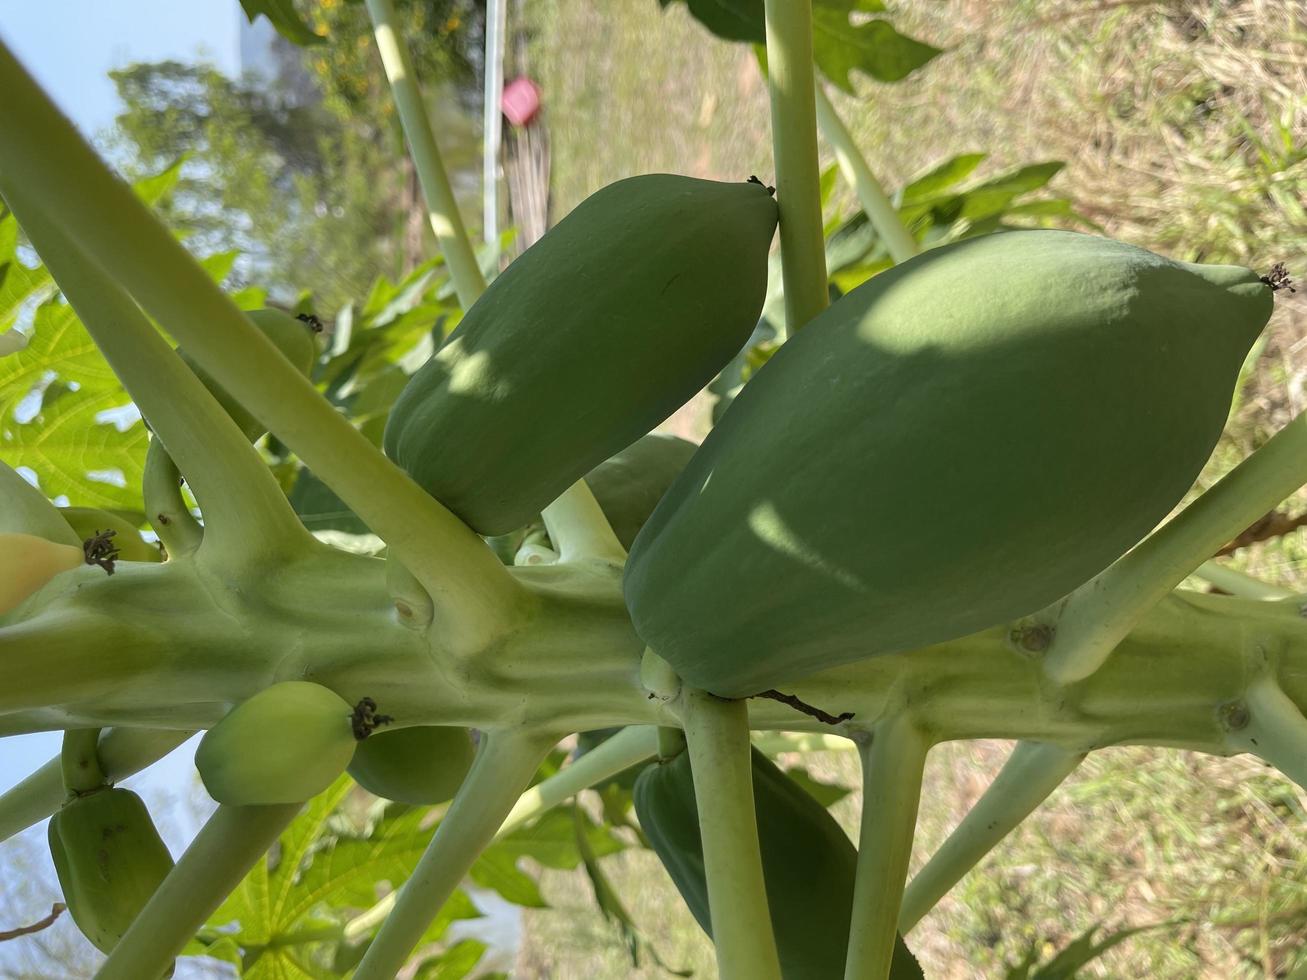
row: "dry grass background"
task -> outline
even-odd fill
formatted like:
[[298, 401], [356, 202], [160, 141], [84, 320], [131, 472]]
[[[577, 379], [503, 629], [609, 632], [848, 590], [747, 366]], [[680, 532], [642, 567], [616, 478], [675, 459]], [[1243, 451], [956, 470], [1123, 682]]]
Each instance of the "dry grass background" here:
[[[898, 27], [949, 50], [904, 84], [860, 84], [858, 98], [836, 100], [874, 169], [891, 189], [958, 152], [988, 151], [981, 176], [1048, 158], [1067, 161], [1051, 187], [1112, 235], [1177, 257], [1248, 264], [1260, 269], [1284, 260], [1301, 281], [1307, 270], [1307, 0], [1198, 2], [1035, 0], [924, 0], [891, 4]], [[1303, 845], [1307, 795], [1248, 758], [1218, 759], [1142, 747], [1099, 752], [913, 932], [911, 942], [931, 978], [997, 978], [1033, 944], [1050, 953], [1099, 921], [1112, 928], [1183, 919], [1186, 923], [1133, 936], [1081, 975], [1097, 978], [1285, 977], [1307, 939], [1307, 869]], [[766, 91], [749, 51], [714, 41], [677, 4], [662, 14], [654, 0], [618, 0], [600, 6], [565, 0], [532, 0], [530, 70], [543, 82], [554, 154], [553, 205], [557, 215], [600, 186], [627, 174], [663, 170], [730, 179], [771, 170]], [[542, 885], [553, 909], [527, 914], [528, 939], [514, 976], [523, 978], [663, 977], [657, 967], [631, 968], [612, 929], [595, 913], [585, 878], [545, 872]], [[1307, 378], [1307, 290], [1282, 298], [1225, 440], [1201, 483], [1208, 484], [1303, 408]], [[621, 895], [666, 962], [714, 977], [710, 949], [650, 853], [635, 851], [606, 860]], [[918, 866], [985, 788], [1007, 747], [989, 742], [942, 746], [930, 757], [915, 859]], [[1297, 537], [1247, 549], [1236, 562], [1270, 580], [1307, 587], [1307, 547]], [[808, 760], [816, 773], [854, 785], [858, 771], [852, 754], [823, 753]], [[858, 811], [855, 797], [834, 810], [851, 831]]]

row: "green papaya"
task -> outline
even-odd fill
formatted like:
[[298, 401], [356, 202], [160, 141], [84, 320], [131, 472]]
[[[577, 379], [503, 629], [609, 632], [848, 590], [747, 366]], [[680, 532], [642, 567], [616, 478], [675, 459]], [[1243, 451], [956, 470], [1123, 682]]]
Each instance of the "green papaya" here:
[[354, 712], [350, 705], [332, 690], [312, 682], [290, 681], [273, 684], [238, 705], [202, 737], [194, 761], [208, 794], [219, 803], [242, 806], [304, 802], [326, 789], [350, 764], [357, 742], [352, 721]]
[[629, 549], [661, 498], [698, 448], [696, 444], [675, 436], [659, 433], [650, 433], [603, 462], [586, 474], [585, 479], [623, 547]]
[[124, 561], [159, 562], [161, 558], [158, 548], [144, 541], [138, 529], [128, 521], [114, 514], [94, 508], [68, 507], [61, 510], [61, 514], [83, 541], [103, 531], [111, 530], [115, 533], [110, 543], [118, 550], [118, 559]]
[[1000, 233], [936, 248], [881, 274], [838, 300], [783, 346], [752, 378], [658, 505], [632, 547], [623, 586], [636, 631], [689, 684], [726, 697], [746, 696], [837, 664], [946, 641], [1038, 611], [1098, 573], [1141, 539], [1180, 501], [1202, 468], [1222, 431], [1240, 366], [1272, 310], [1272, 289], [1246, 268], [1179, 263], [1123, 243], [1070, 231], [1035, 230]]
[[[852, 910], [857, 851], [831, 814], [757, 749], [751, 749], [755, 809], [768, 905], [784, 980], [827, 980], [843, 976]], [[632, 798], [640, 825], [699, 925], [712, 934], [696, 797], [688, 751], [670, 760], [647, 766], [636, 780]], [[920, 980], [923, 973], [901, 938], [897, 938], [891, 980]]]
[[768, 252], [777, 220], [776, 205], [764, 187], [752, 182], [724, 183], [657, 173], [620, 180], [589, 197], [518, 258], [489, 287], [434, 356], [407, 382], [387, 420], [384, 450], [422, 486], [479, 533], [493, 537], [523, 526], [584, 473], [664, 420], [712, 378], [744, 345], [757, 322], [765, 296]]
[[55, 542], [37, 535], [18, 532], [0, 532], [0, 615], [8, 613], [60, 573], [80, 567], [86, 563], [84, 551], [80, 546]]
[[475, 751], [469, 730], [463, 728], [440, 726], [416, 726], [400, 729], [378, 731], [359, 743], [347, 771], [361, 787], [381, 798], [413, 805], [431, 805], [445, 802], [452, 798], [470, 769]]
[[[247, 316], [255, 325], [302, 374], [309, 375], [317, 355], [314, 319], [303, 320], [280, 310], [269, 308], [245, 312]], [[178, 350], [181, 356], [250, 440], [255, 441], [266, 432], [266, 427], [257, 420], [228, 393], [205, 371], [191, 360], [184, 351]]]
[[50, 851], [68, 910], [82, 934], [103, 953], [111, 951], [174, 865], [172, 857], [158, 833], [142, 800], [128, 789], [105, 788], [74, 798], [52, 816], [48, 828]]

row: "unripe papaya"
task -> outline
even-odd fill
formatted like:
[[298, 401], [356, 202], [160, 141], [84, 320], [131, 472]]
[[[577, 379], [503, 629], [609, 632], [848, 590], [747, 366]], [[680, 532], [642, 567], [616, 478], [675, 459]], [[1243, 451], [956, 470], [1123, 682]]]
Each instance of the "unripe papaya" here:
[[51, 817], [48, 832], [50, 850], [69, 913], [85, 937], [104, 953], [112, 950], [172, 868], [174, 861], [157, 831], [143, 802], [136, 794], [126, 789], [105, 788], [73, 799]]
[[415, 726], [401, 729], [378, 731], [359, 743], [348, 771], [358, 784], [378, 797], [412, 805], [431, 805], [445, 802], [452, 798], [470, 769], [475, 750], [469, 731], [463, 728], [440, 726]]
[[219, 803], [242, 806], [304, 802], [326, 789], [349, 766], [357, 744], [352, 725], [353, 708], [329, 688], [309, 682], [289, 681], [271, 685], [234, 708], [201, 739], [194, 761], [209, 795]]
[[[784, 980], [827, 980], [843, 976], [852, 910], [857, 851], [830, 813], [759, 751], [752, 748], [752, 774], [755, 809], [767, 900]], [[671, 760], [647, 766], [637, 778], [632, 796], [640, 825], [699, 925], [712, 936], [696, 795], [688, 751]], [[901, 938], [897, 938], [891, 980], [921, 980], [921, 969]]]
[[[312, 321], [302, 320], [280, 310], [269, 308], [244, 313], [254, 324], [303, 375], [309, 375], [317, 355]], [[266, 432], [266, 427], [256, 419], [206, 372], [192, 361], [183, 351], [179, 350], [181, 356], [250, 440], [255, 441]]]
[[83, 541], [103, 531], [113, 530], [114, 534], [110, 542], [118, 552], [118, 558], [125, 561], [158, 562], [162, 559], [158, 548], [144, 541], [136, 527], [126, 520], [114, 514], [102, 510], [91, 508], [68, 507], [61, 510], [61, 514]]
[[623, 547], [629, 549], [661, 498], [685, 466], [698, 447], [695, 443], [668, 434], [650, 433], [603, 462], [586, 474], [585, 479]]
[[509, 266], [471, 308], [445, 344], [408, 382], [389, 416], [383, 440], [385, 451], [435, 497], [482, 535], [500, 535], [524, 525], [587, 471], [661, 422], [701, 388], [741, 349], [755, 326], [765, 297], [768, 252], [778, 214], [767, 190], [757, 183], [722, 183], [663, 173], [620, 180], [589, 197]]
[[1184, 497], [1222, 432], [1240, 365], [1272, 311], [1272, 289], [1246, 268], [1179, 263], [1123, 243], [1076, 233], [1040, 230], [999, 233], [934, 249], [881, 274], [838, 300], [783, 346], [751, 379], [658, 506], [632, 547], [623, 588], [638, 634], [690, 684], [728, 698], [749, 695], [826, 667], [948, 640], [1037, 611], [1097, 574], [1148, 533]]
[[51, 541], [33, 534], [0, 532], [0, 615], [9, 612], [60, 573], [85, 565], [85, 554], [81, 547]]

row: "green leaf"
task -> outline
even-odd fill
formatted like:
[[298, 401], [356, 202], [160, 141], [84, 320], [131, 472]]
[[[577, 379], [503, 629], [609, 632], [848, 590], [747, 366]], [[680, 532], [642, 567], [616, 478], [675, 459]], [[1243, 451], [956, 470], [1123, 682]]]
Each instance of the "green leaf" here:
[[415, 974], [415, 980], [462, 980], [470, 975], [482, 958], [487, 948], [485, 944], [475, 940], [467, 939], [461, 941], [439, 955], [423, 962]]
[[[493, 845], [493, 849], [505, 852], [514, 858], [529, 857], [546, 867], [557, 870], [574, 870], [582, 861], [576, 842], [576, 834], [569, 808], [558, 808], [544, 814], [532, 824], [513, 832]], [[599, 857], [622, 850], [624, 845], [605, 828], [594, 825], [587, 817], [586, 842]]]
[[289, 496], [292, 507], [309, 530], [338, 530], [353, 534], [370, 534], [370, 529], [341, 499], [336, 493], [307, 469], [301, 469]]
[[254, 22], [259, 15], [265, 16], [282, 36], [296, 45], [305, 46], [325, 43], [327, 39], [313, 31], [295, 10], [292, 0], [240, 0], [243, 9], [250, 23]]
[[517, 867], [515, 856], [505, 851], [491, 847], [479, 857], [470, 870], [469, 875], [476, 884], [495, 891], [506, 900], [522, 907], [535, 908], [549, 907], [540, 893], [536, 881]]
[[910, 183], [903, 189], [901, 200], [904, 205], [918, 202], [932, 198], [968, 177], [988, 155], [983, 153], [970, 153], [956, 156], [946, 161]]
[[852, 790], [838, 784], [821, 782], [813, 778], [804, 767], [798, 766], [784, 771], [788, 777], [798, 784], [824, 807], [828, 808], [835, 803], [849, 795]]
[[856, 24], [850, 22], [847, 13], [819, 7], [813, 9], [813, 37], [814, 59], [821, 72], [838, 87], [851, 94], [855, 92], [850, 76], [853, 71], [859, 71], [878, 81], [889, 82], [898, 81], [943, 52], [939, 49], [901, 34], [888, 21], [876, 19]]
[[1065, 167], [1065, 161], [1045, 161], [1039, 163], [1027, 165], [1007, 174], [989, 180], [979, 185], [967, 194], [983, 191], [995, 191], [1009, 193], [1015, 195], [1041, 189], [1060, 171]]

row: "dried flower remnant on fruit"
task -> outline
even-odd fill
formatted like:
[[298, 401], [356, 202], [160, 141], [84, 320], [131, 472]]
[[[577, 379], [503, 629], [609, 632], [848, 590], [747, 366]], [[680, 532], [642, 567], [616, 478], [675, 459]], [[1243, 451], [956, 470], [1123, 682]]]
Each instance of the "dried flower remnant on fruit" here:
[[296, 319], [306, 324], [314, 334], [319, 334], [323, 332], [325, 328], [323, 322], [319, 317], [311, 313], [302, 313], [296, 315]]
[[119, 551], [113, 544], [110, 539], [116, 535], [116, 530], [101, 530], [97, 529], [94, 535], [86, 539], [83, 543], [83, 548], [86, 564], [97, 565], [105, 570], [108, 575], [113, 575], [115, 570], [115, 563], [119, 556]]
[[379, 727], [393, 723], [393, 716], [377, 713], [377, 705], [373, 699], [365, 696], [358, 701], [354, 707], [351, 721], [355, 739], [362, 742]]
[[766, 185], [755, 175], [751, 175], [746, 182], [757, 184], [764, 187], [764, 188], [770, 196], [775, 196], [775, 187], [770, 185]]
[[1297, 293], [1293, 286], [1287, 270], [1287, 266], [1283, 263], [1275, 263], [1267, 275], [1260, 277], [1260, 281], [1267, 285], [1274, 291], [1286, 289], [1291, 293]]

